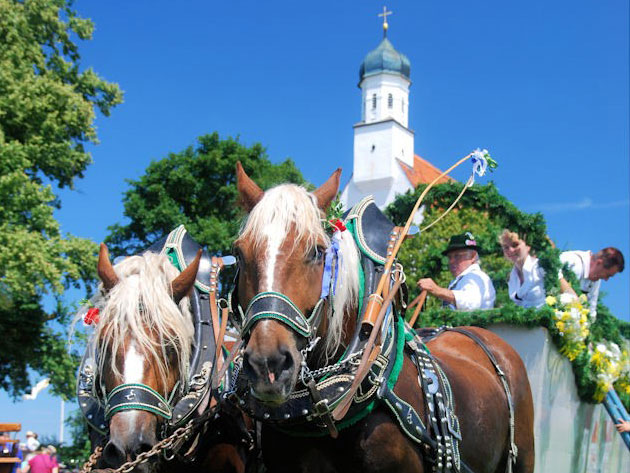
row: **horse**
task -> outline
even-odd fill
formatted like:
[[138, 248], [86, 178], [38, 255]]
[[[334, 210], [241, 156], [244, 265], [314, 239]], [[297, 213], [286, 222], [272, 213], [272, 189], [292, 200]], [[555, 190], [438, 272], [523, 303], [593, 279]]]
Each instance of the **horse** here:
[[[388, 323], [396, 337], [408, 336], [415, 350], [404, 350], [390, 373], [399, 369], [394, 387], [388, 388], [387, 371], [378, 371], [378, 363], [389, 366], [381, 353], [373, 362], [372, 384], [355, 394], [353, 402], [358, 405], [372, 387], [377, 393], [369, 406], [352, 417], [334, 418], [330, 383], [339, 382], [337, 390], [344, 391], [357, 373], [355, 360], [344, 358], [360, 336], [359, 312], [362, 275], [359, 268], [360, 251], [352, 234], [337, 221], [338, 235], [326, 231], [326, 212], [338, 192], [340, 169], [311, 194], [298, 185], [284, 184], [263, 192], [238, 163], [237, 180], [240, 202], [248, 214], [233, 248], [238, 260], [238, 275], [232, 299], [234, 310], [241, 313], [243, 346], [240, 391], [232, 393], [235, 402], [263, 423], [262, 448], [265, 464], [270, 472], [358, 472], [367, 473], [444, 471], [532, 473], [534, 466], [533, 403], [525, 366], [515, 350], [493, 333], [473, 326], [441, 333], [426, 344], [430, 357], [410, 329], [395, 331], [403, 326], [402, 315], [391, 312]], [[434, 437], [414, 438], [412, 426], [419, 432], [426, 425], [425, 431], [435, 430]], [[345, 382], [341, 373], [333, 380], [332, 374], [343, 364], [348, 370]], [[335, 253], [341, 263], [331, 272], [329, 255]], [[316, 384], [310, 374], [317, 372], [323, 381]], [[390, 361], [397, 355], [389, 351]], [[427, 402], [429, 392], [434, 402]]]
[[118, 468], [155, 448], [170, 431], [182, 400], [189, 406], [205, 412], [198, 416], [203, 421], [167, 449], [136, 466], [133, 470], [143, 473], [154, 471], [244, 472], [249, 447], [242, 440], [242, 418], [225, 415], [216, 404], [215, 394], [204, 389], [204, 383], [209, 382], [210, 372], [195, 388], [199, 394], [193, 391], [189, 378], [195, 339], [191, 298], [202, 255], [201, 249], [181, 273], [166, 255], [149, 251], [126, 258], [114, 267], [110, 261], [107, 247], [101, 243], [98, 263], [99, 293], [94, 302], [99, 311], [91, 343], [85, 356], [79, 380], [79, 401], [88, 422], [92, 444], [100, 444], [103, 449], [95, 469]]

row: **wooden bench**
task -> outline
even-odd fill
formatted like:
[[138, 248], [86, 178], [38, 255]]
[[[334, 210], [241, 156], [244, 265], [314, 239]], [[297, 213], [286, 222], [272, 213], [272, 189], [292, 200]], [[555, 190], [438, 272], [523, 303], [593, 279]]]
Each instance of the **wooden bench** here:
[[[17, 457], [4, 457], [0, 456], [0, 473], [8, 473], [12, 471], [13, 467], [16, 463], [21, 463], [21, 459]], [[0, 423], [0, 432], [17, 432], [21, 431], [21, 423]], [[6, 438], [2, 438], [1, 442], [7, 444], [14, 444], [20, 441], [16, 439]]]

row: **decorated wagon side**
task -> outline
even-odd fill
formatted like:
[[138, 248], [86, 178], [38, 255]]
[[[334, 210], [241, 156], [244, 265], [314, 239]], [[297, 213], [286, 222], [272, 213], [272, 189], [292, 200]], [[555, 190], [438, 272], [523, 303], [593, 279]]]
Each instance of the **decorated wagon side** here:
[[[442, 258], [441, 251], [449, 235], [465, 229], [473, 232], [484, 249], [481, 259], [497, 290], [496, 309], [468, 312], [459, 312], [442, 309], [440, 301], [430, 297], [415, 326], [472, 325], [486, 327], [501, 336], [516, 349], [526, 365], [534, 399], [536, 452], [536, 471], [607, 472], [626, 471], [630, 469], [630, 453], [613, 420], [626, 416], [630, 401], [630, 324], [616, 319], [602, 303], [597, 306], [597, 316], [590, 315], [585, 294], [576, 300], [562, 298], [557, 276], [561, 267], [559, 252], [547, 236], [546, 226], [542, 215], [521, 212], [498, 192], [493, 184], [470, 188], [451, 213], [418, 238], [407, 243], [399, 255], [407, 272], [410, 288], [418, 278], [431, 276], [446, 284], [451, 277]], [[511, 266], [503, 257], [497, 238], [505, 227], [526, 237], [528, 244], [536, 253], [545, 272], [544, 285], [548, 296], [543, 307], [538, 309], [517, 307], [509, 298], [506, 284]], [[425, 208], [424, 221], [431, 225], [459, 195], [464, 185], [456, 182], [436, 186], [429, 194], [426, 200], [433, 203]], [[396, 223], [405, 216], [416, 197], [425, 187], [421, 185], [415, 192], [400, 197], [387, 209], [390, 216]], [[603, 404], [616, 390], [619, 407], [611, 406], [610, 414]], [[580, 287], [565, 267], [564, 276], [569, 277], [574, 288]]]
[[525, 363], [533, 394], [535, 415], [534, 430], [536, 441], [536, 472], [588, 472], [615, 473], [630, 470], [630, 452], [627, 448], [603, 405], [588, 403], [580, 399], [570, 361], [557, 350], [547, 329], [541, 327], [529, 328], [500, 324], [489, 327], [491, 331], [495, 332], [515, 348]]

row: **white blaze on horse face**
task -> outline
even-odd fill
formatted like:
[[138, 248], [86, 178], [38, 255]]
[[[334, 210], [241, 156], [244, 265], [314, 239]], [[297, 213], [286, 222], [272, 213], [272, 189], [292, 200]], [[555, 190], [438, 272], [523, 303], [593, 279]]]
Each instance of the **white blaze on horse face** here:
[[[134, 383], [142, 383], [143, 379], [145, 359], [136, 351], [135, 343], [133, 341], [128, 345], [124, 360], [123, 381], [125, 384]], [[131, 432], [135, 429], [134, 422], [138, 412], [135, 410], [127, 410], [119, 413], [123, 418], [127, 420], [129, 430]]]
[[265, 234], [267, 243], [265, 273], [264, 275], [266, 283], [265, 291], [274, 291], [274, 276], [277, 259], [284, 237], [278, 230], [278, 226], [267, 225], [263, 232]]
[[144, 359], [136, 350], [135, 343], [131, 342], [128, 347], [125, 355], [124, 368], [124, 383], [141, 383], [143, 379], [144, 363]]

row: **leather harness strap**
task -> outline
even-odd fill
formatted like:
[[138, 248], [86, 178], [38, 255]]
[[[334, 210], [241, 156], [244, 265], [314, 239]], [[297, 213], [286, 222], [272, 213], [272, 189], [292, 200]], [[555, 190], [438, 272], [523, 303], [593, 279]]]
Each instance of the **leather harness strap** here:
[[508, 460], [506, 468], [506, 473], [511, 473], [518, 454], [518, 449], [515, 443], [515, 418], [513, 402], [510, 388], [506, 377], [494, 355], [477, 335], [465, 329], [453, 327], [444, 327], [442, 331], [450, 331], [459, 333], [468, 337], [474, 341], [485, 353], [493, 365], [502, 383], [506, 395], [509, 411], [509, 424], [510, 446], [508, 454]]

